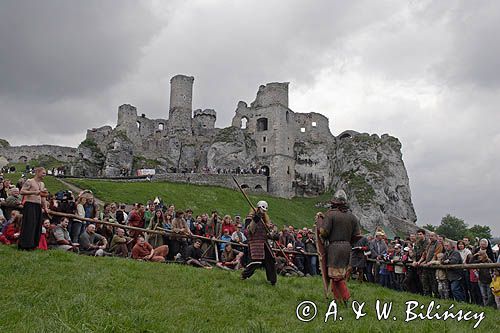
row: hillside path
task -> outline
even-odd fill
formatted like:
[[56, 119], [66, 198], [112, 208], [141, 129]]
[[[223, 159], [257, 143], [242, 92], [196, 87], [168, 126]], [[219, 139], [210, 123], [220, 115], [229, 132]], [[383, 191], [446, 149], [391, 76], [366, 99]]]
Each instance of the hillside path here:
[[[73, 184], [66, 182], [64, 179], [60, 178], [55, 178], [59, 181], [64, 185], [76, 195], [84, 190], [85, 189], [82, 189]], [[94, 202], [100, 206], [104, 206], [104, 202], [98, 198], [94, 196]]]

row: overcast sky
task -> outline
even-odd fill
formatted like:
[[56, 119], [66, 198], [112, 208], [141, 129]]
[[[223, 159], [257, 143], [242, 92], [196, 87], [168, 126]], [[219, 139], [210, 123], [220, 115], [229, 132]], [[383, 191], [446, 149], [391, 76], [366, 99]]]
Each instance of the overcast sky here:
[[260, 84], [276, 81], [290, 81], [290, 108], [297, 112], [320, 112], [330, 117], [330, 129], [336, 135], [346, 129], [379, 134], [388, 133], [400, 138], [419, 224], [439, 224], [441, 218], [448, 213], [464, 218], [468, 224], [486, 224], [491, 226], [495, 235], [500, 235], [500, 178], [497, 172], [500, 168], [500, 1], [494, 1], [261, 1], [43, 1], [1, 1], [0, 3], [0, 135], [14, 145], [43, 143], [76, 146], [84, 139], [86, 129], [116, 123], [118, 105], [131, 103], [150, 118], [167, 118], [169, 102], [169, 78], [178, 73], [195, 76], [193, 108], [215, 108], [218, 114], [217, 127], [229, 126], [238, 100], [252, 101]]

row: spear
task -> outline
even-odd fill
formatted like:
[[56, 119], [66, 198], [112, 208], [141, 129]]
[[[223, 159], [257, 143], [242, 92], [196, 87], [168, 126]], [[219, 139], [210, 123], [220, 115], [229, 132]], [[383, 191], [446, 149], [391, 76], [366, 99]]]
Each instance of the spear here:
[[[250, 206], [256, 215], [257, 211], [257, 210], [247, 195], [241, 187], [240, 185], [234, 176], [233, 174], [232, 178], [236, 184], [238, 188]], [[285, 258], [286, 258], [288, 262], [290, 260], [283, 250], [282, 246], [279, 242], [275, 244], [279, 245], [278, 246], [278, 248]], [[262, 221], [267, 233], [269, 234], [271, 233], [268, 226], [267, 225], [264, 221]]]

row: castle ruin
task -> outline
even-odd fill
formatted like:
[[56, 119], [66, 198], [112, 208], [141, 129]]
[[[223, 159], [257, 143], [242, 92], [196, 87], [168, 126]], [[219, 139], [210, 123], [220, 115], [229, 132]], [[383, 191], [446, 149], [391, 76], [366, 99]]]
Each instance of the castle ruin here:
[[[0, 147], [0, 155], [9, 161], [29, 160], [38, 157], [36, 152], [54, 156], [67, 164], [71, 174], [77, 176], [117, 177], [125, 173], [132, 176], [137, 169], [154, 168], [158, 179], [181, 181], [196, 179], [206, 182], [211, 177], [193, 176], [224, 170], [241, 170], [247, 167], [262, 171], [260, 175], [246, 175], [254, 186], [246, 186], [255, 191], [262, 191], [279, 197], [316, 196], [337, 188], [344, 188], [350, 196], [353, 208], [367, 230], [376, 225], [391, 225], [408, 222], [412, 224], [417, 220], [412, 204], [408, 178], [401, 154], [401, 144], [398, 139], [385, 134], [380, 137], [351, 130], [342, 132], [337, 138], [331, 133], [328, 118], [319, 113], [299, 113], [291, 110], [288, 101], [288, 83], [273, 82], [259, 87], [255, 100], [249, 104], [239, 100], [230, 128], [215, 128], [216, 112], [212, 109], [194, 109], [192, 96], [194, 80], [193, 76], [177, 75], [170, 80], [170, 102], [168, 119], [149, 119], [134, 106], [127, 104], [119, 106], [116, 127], [106, 126], [87, 130], [86, 138], [78, 148], [47, 146]], [[213, 177], [215, 185], [232, 186], [221, 177]]]

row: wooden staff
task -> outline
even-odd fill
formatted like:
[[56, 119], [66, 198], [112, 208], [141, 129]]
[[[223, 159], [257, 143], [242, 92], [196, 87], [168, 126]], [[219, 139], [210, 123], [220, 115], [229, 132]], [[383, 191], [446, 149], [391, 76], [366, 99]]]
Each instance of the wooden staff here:
[[214, 249], [217, 263], [218, 261], [219, 263], [219, 257], [218, 250], [219, 252], [217, 245], [215, 245], [214, 240], [212, 240], [212, 244], [214, 244]]
[[86, 218], [82, 217], [72, 214], [65, 213], [49, 210], [48, 209], [47, 214], [52, 215], [74, 219], [81, 221], [91, 222], [92, 223], [97, 223], [112, 226], [116, 228], [120, 228], [148, 233], [158, 234], [162, 235], [166, 234], [162, 231], [147, 229], [120, 224], [118, 223], [111, 222]]
[[[155, 230], [142, 228], [119, 224], [117, 223], [81, 217], [73, 214], [58, 212], [49, 210], [47, 213], [50, 215], [65, 217], [72, 219], [94, 223], [98, 223], [111, 226], [116, 228], [120, 228], [148, 233], [164, 235], [172, 235], [170, 234], [181, 235], [177, 233], [158, 227]], [[212, 242], [221, 243], [231, 244], [233, 246], [248, 247], [248, 244], [231, 242], [218, 239], [214, 239], [207, 237], [196, 235], [182, 235], [185, 237], [193, 239], [199, 239]], [[295, 254], [300, 254], [308, 256], [316, 256], [316, 253], [301, 252], [289, 250], [285, 250], [274, 248], [271, 249], [275, 252], [283, 252]]]
[[[232, 176], [232, 178], [236, 184], [242, 194], [247, 201], [251, 208], [253, 209], [255, 215], [256, 213], [257, 215], [257, 210], [247, 195], [243, 190], [242, 188], [234, 176]], [[279, 251], [283, 254], [284, 258], [286, 258], [287, 261], [290, 261], [288, 257], [285, 252], [284, 252], [282, 247], [281, 244], [277, 243]], [[271, 233], [268, 226], [267, 225], [263, 219], [262, 218], [262, 222], [265, 228], [267, 233], [269, 234]]]

